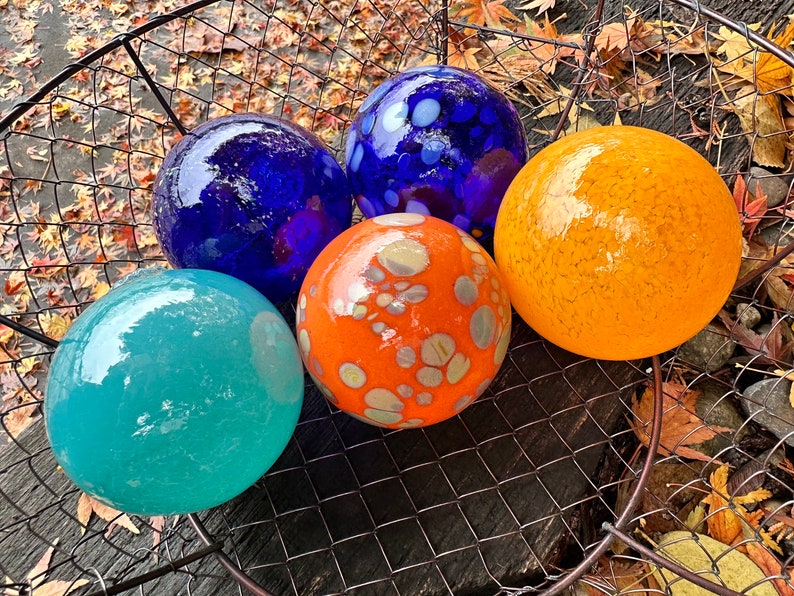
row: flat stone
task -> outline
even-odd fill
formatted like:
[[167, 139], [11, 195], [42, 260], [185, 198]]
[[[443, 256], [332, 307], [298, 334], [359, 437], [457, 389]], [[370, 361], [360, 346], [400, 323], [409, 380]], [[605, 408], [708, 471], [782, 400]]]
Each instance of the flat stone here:
[[723, 367], [732, 356], [735, 350], [736, 344], [727, 337], [727, 333], [721, 326], [711, 323], [679, 348], [678, 354], [679, 358], [691, 364], [708, 372], [713, 372]]
[[769, 430], [774, 435], [794, 447], [794, 408], [790, 405], [789, 397], [791, 382], [781, 379], [767, 379], [749, 386], [740, 397], [740, 403], [750, 419]]
[[746, 422], [746, 418], [740, 410], [732, 396], [733, 392], [722, 385], [714, 382], [706, 381], [695, 386], [701, 393], [695, 405], [696, 414], [710, 427], [721, 427], [729, 430], [716, 434], [713, 438], [696, 445], [689, 445], [694, 449], [711, 457], [717, 457], [726, 450], [743, 439], [750, 431]]
[[763, 229], [760, 233], [761, 238], [765, 241], [767, 245], [771, 246], [786, 247], [794, 238], [794, 222], [787, 220]]
[[789, 193], [789, 183], [786, 179], [771, 172], [761, 167], [755, 166], [750, 169], [750, 175], [748, 179], [747, 186], [749, 192], [756, 194], [758, 186], [766, 197], [768, 207], [771, 208], [781, 204], [787, 197]]

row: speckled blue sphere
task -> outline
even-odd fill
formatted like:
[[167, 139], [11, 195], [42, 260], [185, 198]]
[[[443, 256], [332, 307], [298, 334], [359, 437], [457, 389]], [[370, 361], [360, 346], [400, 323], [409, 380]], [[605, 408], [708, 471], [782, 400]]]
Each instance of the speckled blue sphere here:
[[295, 336], [274, 306], [251, 286], [225, 274], [204, 270], [146, 270], [128, 276], [80, 315], [61, 340], [50, 366], [44, 409], [46, 429], [55, 458], [72, 481], [93, 498], [122, 511], [145, 515], [166, 515], [192, 512], [212, 507], [240, 494], [262, 476], [280, 455], [292, 435], [300, 413], [304, 386], [303, 370]]
[[500, 202], [508, 186], [527, 159], [527, 141], [525, 131], [516, 110], [506, 96], [480, 77], [468, 71], [450, 66], [439, 65], [411, 68], [389, 79], [377, 87], [361, 106], [350, 128], [346, 146], [346, 163], [348, 178], [359, 208], [368, 217], [395, 212], [412, 212], [432, 215], [451, 222], [481, 240], [491, 238]]
[[295, 297], [309, 266], [329, 241], [351, 225], [353, 201], [344, 171], [318, 138], [298, 125], [265, 114], [245, 113], [221, 117], [202, 124], [178, 142], [167, 155], [155, 179], [152, 212], [156, 236], [169, 263], [176, 268], [200, 268], [223, 272], [247, 282], [277, 304]]

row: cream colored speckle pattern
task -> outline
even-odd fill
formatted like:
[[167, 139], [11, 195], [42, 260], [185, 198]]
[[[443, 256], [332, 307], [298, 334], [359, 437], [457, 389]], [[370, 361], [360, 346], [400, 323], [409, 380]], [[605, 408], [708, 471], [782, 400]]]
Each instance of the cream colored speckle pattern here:
[[[510, 337], [510, 305], [494, 262], [473, 238], [451, 225], [426, 215], [406, 213], [377, 217], [357, 225], [329, 245], [327, 259], [318, 256], [318, 276], [311, 278], [312, 269], [299, 296], [297, 307], [298, 339], [307, 369], [331, 402], [360, 420], [388, 428], [413, 428], [435, 423], [457, 414], [485, 390], [505, 356]], [[355, 245], [354, 232], [364, 232], [369, 246], [347, 253]]]

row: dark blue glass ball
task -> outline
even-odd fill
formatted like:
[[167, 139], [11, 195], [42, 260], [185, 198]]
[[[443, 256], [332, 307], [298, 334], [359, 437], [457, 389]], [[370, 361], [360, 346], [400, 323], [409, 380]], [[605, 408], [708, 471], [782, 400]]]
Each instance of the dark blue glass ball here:
[[506, 96], [479, 76], [460, 68], [438, 65], [411, 68], [389, 79], [377, 87], [361, 106], [350, 128], [346, 146], [346, 163], [348, 179], [359, 207], [367, 217], [396, 212], [412, 212], [432, 215], [451, 222], [479, 239], [491, 238], [500, 202], [510, 182], [527, 160], [527, 144], [526, 133], [516, 110]]
[[221, 117], [202, 124], [178, 142], [167, 155], [155, 180], [152, 210], [155, 233], [169, 263], [176, 268], [194, 268], [214, 270], [234, 276], [251, 284], [275, 304], [295, 298], [308, 268], [327, 243], [351, 225], [353, 200], [344, 171], [320, 140], [310, 132], [293, 123], [263, 114], [245, 113]]

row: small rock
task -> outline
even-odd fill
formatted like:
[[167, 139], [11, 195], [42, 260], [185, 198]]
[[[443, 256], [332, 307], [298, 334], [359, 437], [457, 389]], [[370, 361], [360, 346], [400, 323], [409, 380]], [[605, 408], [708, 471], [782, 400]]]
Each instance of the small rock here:
[[755, 195], [757, 186], [759, 185], [767, 200], [767, 206], [770, 208], [777, 206], [785, 200], [789, 193], [789, 183], [782, 177], [778, 176], [767, 170], [757, 166], [753, 166], [750, 170], [750, 176], [748, 177], [747, 190]]
[[789, 401], [791, 382], [783, 379], [765, 379], [746, 388], [744, 392], [740, 397], [740, 403], [751, 420], [768, 429], [771, 433], [791, 446], [794, 446], [794, 410]]
[[727, 449], [741, 440], [751, 431], [745, 423], [745, 416], [741, 413], [732, 396], [733, 392], [718, 383], [706, 381], [696, 385], [696, 389], [701, 392], [695, 404], [695, 409], [698, 416], [710, 427], [722, 427], [730, 430], [717, 433], [713, 438], [696, 445], [690, 445], [689, 447], [711, 457], [718, 457]]
[[786, 247], [794, 238], [794, 222], [787, 220], [765, 228], [759, 233], [768, 246]]
[[736, 345], [733, 341], [728, 338], [725, 330], [717, 324], [711, 323], [694, 337], [682, 345], [678, 351], [679, 358], [690, 364], [709, 372], [713, 372], [723, 367], [733, 355]]
[[760, 323], [762, 316], [759, 310], [750, 304], [746, 303], [738, 303], [735, 310], [739, 323], [748, 329], [752, 329]]

